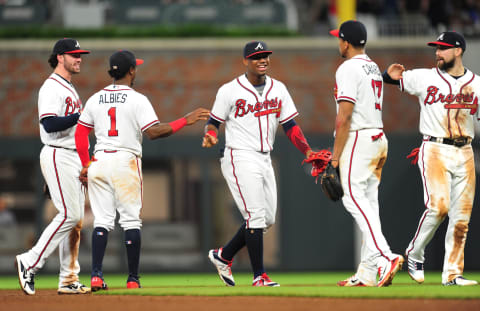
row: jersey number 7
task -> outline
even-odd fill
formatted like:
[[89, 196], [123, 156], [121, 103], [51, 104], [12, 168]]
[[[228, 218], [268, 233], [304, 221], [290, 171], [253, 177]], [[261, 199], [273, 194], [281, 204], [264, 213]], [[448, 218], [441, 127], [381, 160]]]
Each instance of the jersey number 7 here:
[[371, 82], [372, 87], [376, 100], [375, 105], [375, 109], [381, 110], [381, 106], [380, 102], [382, 87], [383, 81], [379, 80], [376, 80], [372, 79]]

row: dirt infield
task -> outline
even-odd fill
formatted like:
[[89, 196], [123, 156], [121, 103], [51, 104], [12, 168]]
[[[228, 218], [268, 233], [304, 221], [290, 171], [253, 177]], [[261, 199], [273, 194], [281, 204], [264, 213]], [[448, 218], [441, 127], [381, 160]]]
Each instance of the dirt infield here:
[[99, 310], [131, 310], [144, 311], [148, 310], [205, 311], [220, 310], [237, 311], [249, 309], [282, 311], [287, 310], [301, 311], [306, 310], [334, 310], [339, 311], [346, 310], [351, 311], [370, 310], [368, 311], [403, 310], [439, 311], [444, 310], [480, 310], [480, 300], [452, 300], [416, 299], [349, 299], [313, 298], [285, 297], [237, 297], [220, 297], [168, 296], [163, 297], [155, 296], [116, 296], [94, 295], [58, 295], [55, 290], [38, 290], [35, 296], [27, 296], [19, 290], [0, 290], [0, 305], [2, 310], [28, 311], [37, 310], [61, 311], [68, 310], [88, 311]]

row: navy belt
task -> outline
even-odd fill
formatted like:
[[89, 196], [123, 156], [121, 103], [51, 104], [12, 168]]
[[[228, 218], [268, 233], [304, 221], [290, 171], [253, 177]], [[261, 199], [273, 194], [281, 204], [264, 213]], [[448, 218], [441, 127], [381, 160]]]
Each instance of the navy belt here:
[[471, 143], [472, 139], [468, 137], [460, 137], [452, 139], [448, 138], [444, 138], [430, 137], [429, 141], [451, 145], [458, 147], [462, 147]]

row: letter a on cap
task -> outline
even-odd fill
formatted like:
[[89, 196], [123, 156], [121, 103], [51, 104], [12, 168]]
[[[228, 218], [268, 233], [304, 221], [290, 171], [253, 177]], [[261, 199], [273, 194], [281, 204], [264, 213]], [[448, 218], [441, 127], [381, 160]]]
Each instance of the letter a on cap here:
[[260, 49], [263, 50], [263, 47], [261, 43], [259, 42], [255, 49], [256, 50]]

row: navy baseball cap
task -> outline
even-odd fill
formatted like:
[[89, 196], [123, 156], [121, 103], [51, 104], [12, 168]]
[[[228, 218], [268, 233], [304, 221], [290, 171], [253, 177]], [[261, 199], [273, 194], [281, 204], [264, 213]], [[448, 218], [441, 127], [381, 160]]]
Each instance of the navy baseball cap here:
[[365, 26], [361, 22], [354, 20], [350, 20], [341, 24], [340, 28], [335, 30], [331, 30], [329, 33], [334, 36], [342, 39], [350, 43], [354, 46], [362, 46], [366, 44], [367, 38], [367, 32]]
[[127, 50], [121, 50], [112, 54], [109, 59], [110, 69], [115, 72], [122, 74], [127, 72], [131, 67], [135, 67], [144, 63], [144, 59], [137, 59], [133, 53]]
[[53, 51], [52, 53], [56, 55], [67, 54], [87, 54], [91, 52], [89, 51], [80, 49], [80, 45], [78, 41], [74, 39], [69, 38], [66, 38], [58, 40], [54, 46]]
[[250, 58], [255, 55], [262, 54], [266, 54], [268, 55], [274, 53], [270, 50], [269, 50], [266, 43], [261, 41], [254, 41], [247, 43], [244, 48], [244, 58]]
[[436, 41], [426, 43], [430, 46], [439, 46], [452, 47], [450, 48], [457, 47], [462, 48], [463, 51], [467, 50], [466, 49], [466, 42], [462, 34], [459, 33], [454, 31], [447, 31], [440, 34]]

